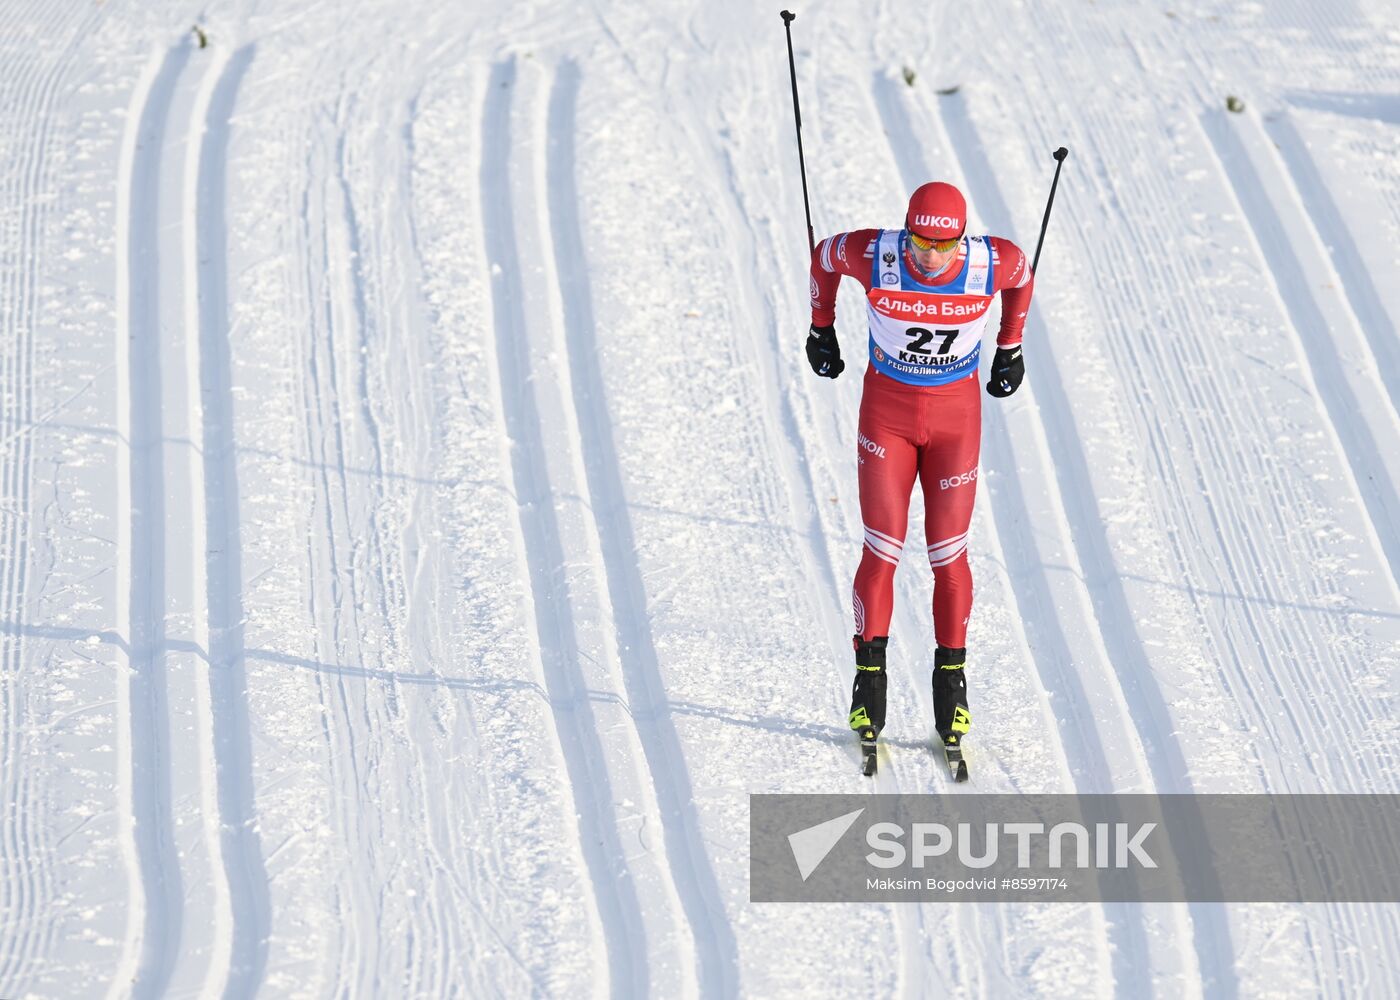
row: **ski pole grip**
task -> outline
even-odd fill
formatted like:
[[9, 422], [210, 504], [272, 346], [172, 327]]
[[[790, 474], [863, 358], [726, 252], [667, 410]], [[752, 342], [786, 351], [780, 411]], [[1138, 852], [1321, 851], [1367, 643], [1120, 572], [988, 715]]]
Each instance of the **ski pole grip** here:
[[1053, 158], [1058, 162], [1063, 162], [1067, 157], [1069, 152], [1067, 148], [1063, 147], [1059, 147], [1053, 154]]
[[795, 14], [786, 10], [784, 10], [779, 13], [785, 23], [790, 25], [793, 20], [795, 20]]

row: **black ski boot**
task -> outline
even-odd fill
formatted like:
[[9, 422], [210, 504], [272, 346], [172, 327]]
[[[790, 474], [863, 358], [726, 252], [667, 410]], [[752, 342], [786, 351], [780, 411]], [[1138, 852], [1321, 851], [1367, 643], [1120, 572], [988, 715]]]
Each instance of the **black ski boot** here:
[[877, 769], [876, 738], [885, 725], [887, 684], [886, 663], [886, 649], [889, 637], [874, 637], [866, 642], [858, 635], [853, 637], [856, 661], [856, 673], [853, 685], [852, 704], [849, 719], [850, 726], [860, 737], [862, 753], [862, 771], [867, 776], [873, 776]]
[[962, 739], [970, 729], [970, 714], [967, 706], [965, 672], [966, 648], [936, 648], [932, 687], [935, 716], [935, 727], [942, 742], [953, 779], [960, 782], [967, 780], [968, 772], [962, 757]]

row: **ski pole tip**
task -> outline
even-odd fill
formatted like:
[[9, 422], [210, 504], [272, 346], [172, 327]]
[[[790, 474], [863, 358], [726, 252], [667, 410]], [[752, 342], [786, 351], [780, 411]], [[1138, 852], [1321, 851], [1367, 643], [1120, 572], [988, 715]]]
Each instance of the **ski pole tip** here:
[[795, 18], [795, 14], [787, 10], [780, 11], [780, 13], [783, 20], [786, 24], [790, 24]]
[[1053, 158], [1058, 162], [1063, 162], [1067, 157], [1069, 152], [1067, 148], [1062, 146], [1057, 149], [1053, 154]]

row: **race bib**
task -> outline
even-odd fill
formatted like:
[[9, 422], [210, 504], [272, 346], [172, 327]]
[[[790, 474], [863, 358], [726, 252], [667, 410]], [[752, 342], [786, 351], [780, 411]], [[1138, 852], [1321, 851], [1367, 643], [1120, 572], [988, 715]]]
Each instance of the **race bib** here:
[[867, 300], [870, 334], [871, 363], [882, 372], [899, 381], [917, 385], [942, 385], [966, 376], [977, 369], [981, 341], [993, 298], [987, 291], [992, 285], [992, 256], [986, 237], [966, 237], [966, 252], [961, 271], [953, 281], [935, 291], [915, 280], [903, 263], [901, 231], [883, 231], [878, 241], [873, 267], [875, 272]]

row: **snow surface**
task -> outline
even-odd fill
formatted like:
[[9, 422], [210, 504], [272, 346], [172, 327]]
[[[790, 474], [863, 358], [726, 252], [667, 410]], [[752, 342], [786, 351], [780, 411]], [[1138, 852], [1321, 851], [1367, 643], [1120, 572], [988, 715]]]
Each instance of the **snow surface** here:
[[[748, 902], [748, 795], [758, 792], [867, 792], [843, 718], [850, 689], [849, 590], [861, 539], [853, 457], [863, 342], [860, 296], [848, 282], [837, 321], [851, 371], [832, 384], [805, 367], [806, 253], [783, 32], [776, 5], [532, 1], [508, 4], [7, 0], [0, 16], [0, 996], [1069, 996], [1400, 996], [1400, 906], [755, 905]], [[979, 595], [969, 634], [974, 782], [955, 790], [929, 752], [930, 571], [915, 558], [898, 575], [888, 752], [874, 788], [887, 792], [1400, 792], [1400, 13], [1393, 2], [825, 3], [800, 7], [794, 29], [816, 232], [899, 223], [909, 189], [932, 177], [963, 184], [980, 227], [1033, 247], [1057, 145], [1069, 147], [1026, 338], [1028, 383], [1008, 401], [986, 400], [982, 477], [970, 548]]]

